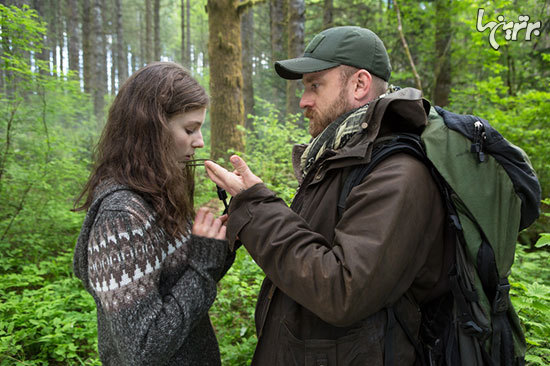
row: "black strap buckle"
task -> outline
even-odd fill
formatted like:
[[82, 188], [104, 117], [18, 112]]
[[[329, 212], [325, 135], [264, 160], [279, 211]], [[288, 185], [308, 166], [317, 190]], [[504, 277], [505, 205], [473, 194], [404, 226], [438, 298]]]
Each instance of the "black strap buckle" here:
[[493, 302], [492, 307], [493, 314], [498, 315], [504, 313], [508, 310], [509, 304], [509, 297], [510, 285], [507, 279], [506, 278], [500, 279]]

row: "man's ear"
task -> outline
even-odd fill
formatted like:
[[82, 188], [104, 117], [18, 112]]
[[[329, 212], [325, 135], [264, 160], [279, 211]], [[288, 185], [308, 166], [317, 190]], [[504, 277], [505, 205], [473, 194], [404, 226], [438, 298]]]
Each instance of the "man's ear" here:
[[354, 98], [358, 101], [362, 101], [366, 99], [369, 94], [372, 84], [372, 75], [367, 71], [363, 69], [357, 71], [355, 75], [356, 81], [355, 79]]

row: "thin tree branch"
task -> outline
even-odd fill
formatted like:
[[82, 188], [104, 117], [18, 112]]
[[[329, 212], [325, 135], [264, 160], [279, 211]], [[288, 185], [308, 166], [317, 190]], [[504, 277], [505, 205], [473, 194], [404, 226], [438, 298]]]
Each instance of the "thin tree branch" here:
[[13, 123], [14, 118], [20, 104], [21, 104], [21, 99], [15, 103], [13, 108], [11, 109], [6, 130], [6, 141], [3, 154], [2, 154], [0, 164], [0, 188], [3, 174], [5, 170], [5, 167], [8, 156], [11, 143], [11, 131]]
[[20, 200], [15, 212], [12, 216], [10, 221], [8, 225], [4, 231], [1, 238], [0, 237], [0, 241], [3, 241], [10, 230], [12, 225], [19, 214], [22, 210], [27, 196], [35, 182], [31, 182], [25, 190]]
[[397, 16], [398, 22], [398, 31], [404, 48], [407, 56], [411, 65], [412, 71], [415, 78], [416, 84], [418, 89], [422, 92], [422, 87], [420, 78], [418, 74], [413, 60], [409, 49], [408, 45], [404, 36], [401, 19], [401, 16], [397, 0], [394, 0], [394, 4]]
[[237, 9], [238, 13], [241, 14], [248, 10], [251, 7], [258, 4], [264, 3], [268, 0], [246, 0], [238, 4]]

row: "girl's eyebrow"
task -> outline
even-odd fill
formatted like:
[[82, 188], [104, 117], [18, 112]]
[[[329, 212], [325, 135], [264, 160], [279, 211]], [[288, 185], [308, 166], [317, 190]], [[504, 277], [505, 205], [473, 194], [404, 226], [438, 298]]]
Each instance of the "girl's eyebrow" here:
[[198, 121], [187, 121], [183, 123], [187, 126], [200, 126], [202, 125], [202, 121], [196, 120]]

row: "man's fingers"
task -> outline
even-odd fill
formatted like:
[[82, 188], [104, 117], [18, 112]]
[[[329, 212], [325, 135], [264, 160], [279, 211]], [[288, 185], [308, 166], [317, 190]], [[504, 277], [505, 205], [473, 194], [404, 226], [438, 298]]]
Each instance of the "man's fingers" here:
[[230, 161], [234, 167], [237, 174], [241, 175], [245, 175], [250, 172], [250, 171], [246, 163], [243, 159], [236, 155], [232, 155], [234, 156], [231, 156]]
[[205, 165], [206, 171], [210, 179], [215, 183], [225, 189], [225, 185], [223, 184], [222, 175], [221, 175], [223, 171], [220, 171], [220, 169], [224, 169], [215, 163], [206, 160]]

